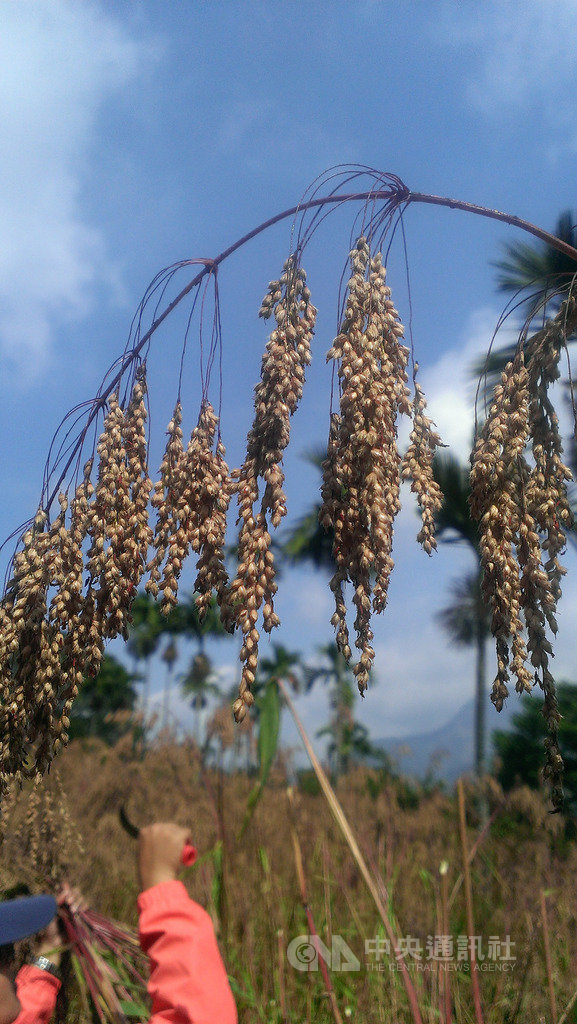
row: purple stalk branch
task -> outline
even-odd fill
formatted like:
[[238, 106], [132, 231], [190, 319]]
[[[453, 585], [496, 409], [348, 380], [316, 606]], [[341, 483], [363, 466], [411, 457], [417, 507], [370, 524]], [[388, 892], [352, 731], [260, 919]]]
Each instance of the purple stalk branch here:
[[142, 952], [134, 935], [103, 916], [89, 909], [84, 909], [74, 912], [67, 906], [61, 917], [64, 923], [68, 939], [79, 961], [83, 975], [102, 1021], [100, 998], [114, 1010], [118, 999], [114, 985], [128, 999], [132, 998], [118, 974], [102, 955], [108, 949], [125, 967], [131, 977], [145, 989], [147, 983], [131, 959], [131, 953]]

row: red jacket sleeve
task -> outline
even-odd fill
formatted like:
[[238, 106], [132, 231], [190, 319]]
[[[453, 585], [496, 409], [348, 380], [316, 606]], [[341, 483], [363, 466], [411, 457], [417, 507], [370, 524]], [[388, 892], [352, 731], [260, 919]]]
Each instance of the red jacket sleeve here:
[[183, 884], [175, 880], [161, 883], [141, 893], [138, 898], [140, 943], [150, 960], [150, 975], [148, 989], [152, 999], [152, 1013], [149, 1024], [237, 1024], [236, 1008], [210, 917], [204, 909], [190, 899]]
[[25, 965], [18, 973], [16, 980], [17, 996], [22, 1008], [21, 1012], [13, 1024], [48, 1024], [54, 1012], [57, 996], [61, 983], [55, 976], [32, 965]]

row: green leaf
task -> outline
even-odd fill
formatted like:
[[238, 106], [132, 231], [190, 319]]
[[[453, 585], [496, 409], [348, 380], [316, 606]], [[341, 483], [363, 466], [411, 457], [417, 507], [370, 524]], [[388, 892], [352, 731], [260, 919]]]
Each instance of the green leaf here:
[[214, 865], [214, 874], [211, 889], [211, 894], [213, 905], [218, 913], [220, 914], [222, 899], [223, 865], [223, 845], [222, 840], [218, 840], [210, 852]]
[[71, 961], [73, 970], [78, 987], [82, 1004], [84, 1009], [87, 1014], [89, 1013], [88, 988], [85, 980], [80, 962], [76, 955], [71, 955]]
[[259, 857], [264, 874], [268, 877], [270, 877], [271, 871], [270, 866], [270, 862], [265, 848], [259, 845], [258, 851]]
[[426, 891], [432, 891], [432, 876], [430, 872], [424, 868], [420, 868], [418, 873], [422, 883]]
[[280, 727], [280, 695], [278, 685], [275, 679], [269, 679], [260, 702], [259, 729], [257, 749], [259, 760], [259, 779], [249, 795], [245, 816], [240, 833], [240, 838], [244, 835], [255, 808], [262, 794], [273, 762], [277, 752]]
[[277, 752], [280, 723], [280, 697], [279, 690], [276, 680], [271, 679], [265, 689], [261, 704], [259, 723], [258, 748], [260, 782], [264, 785]]
[[148, 1009], [144, 1006], [131, 1001], [120, 1000], [120, 1005], [123, 1012], [127, 1017], [133, 1017], [141, 1020], [146, 1018], [149, 1013]]

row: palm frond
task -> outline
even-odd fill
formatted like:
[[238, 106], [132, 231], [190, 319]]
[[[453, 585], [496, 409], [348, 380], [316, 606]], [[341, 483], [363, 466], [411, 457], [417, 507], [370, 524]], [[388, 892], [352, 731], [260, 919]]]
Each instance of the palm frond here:
[[452, 582], [450, 588], [452, 599], [451, 603], [436, 613], [435, 617], [449, 637], [452, 643], [458, 646], [472, 646], [478, 639], [480, 625], [483, 635], [490, 636], [490, 609], [482, 599], [480, 573], [474, 572]]
[[[577, 281], [577, 263], [566, 254], [547, 245], [533, 245], [525, 243], [506, 243], [504, 247], [504, 257], [492, 263], [497, 270], [497, 288], [514, 296], [527, 296], [516, 304], [527, 328], [533, 318], [556, 313], [561, 303], [571, 288], [575, 288]], [[516, 344], [506, 346], [490, 353], [488, 357], [478, 361], [471, 368], [474, 377], [483, 379], [484, 394], [493, 389], [506, 365], [515, 355]], [[577, 226], [573, 212], [567, 209], [558, 218], [554, 231], [557, 237], [574, 247], [577, 245]]]
[[[542, 299], [554, 293], [560, 293], [555, 300], [558, 304], [564, 296], [577, 272], [577, 266], [574, 260], [564, 253], [547, 245], [531, 245], [524, 242], [504, 245], [505, 257], [492, 263], [498, 269], [497, 284], [499, 290], [514, 293], [530, 288], [539, 290]], [[577, 240], [577, 228], [572, 210], [566, 210], [558, 218], [554, 232], [560, 239], [575, 247]]]
[[435, 518], [437, 537], [446, 543], [467, 542], [478, 554], [479, 546], [479, 537], [477, 525], [471, 518], [469, 503], [470, 485], [468, 467], [462, 466], [454, 456], [445, 454], [435, 456], [433, 463], [434, 477], [443, 494], [443, 503]]
[[297, 563], [309, 562], [316, 568], [334, 572], [335, 565], [332, 552], [334, 539], [332, 531], [326, 531], [319, 522], [318, 517], [321, 505], [317, 504], [304, 516], [297, 523], [282, 546], [283, 555], [290, 561]]

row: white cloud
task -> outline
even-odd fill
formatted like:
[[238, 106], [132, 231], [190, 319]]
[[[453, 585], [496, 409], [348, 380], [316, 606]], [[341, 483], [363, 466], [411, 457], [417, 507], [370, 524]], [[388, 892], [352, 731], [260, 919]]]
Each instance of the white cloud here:
[[[559, 0], [555, 4], [544, 0], [518, 0], [504, 4], [495, 0], [486, 0], [481, 16], [477, 5], [445, 3], [441, 15], [436, 11], [435, 34], [440, 35], [444, 43], [469, 51], [469, 79], [467, 95], [471, 105], [492, 119], [500, 119], [504, 114], [517, 113], [522, 109], [547, 107], [548, 112], [560, 123], [564, 119], [569, 126], [575, 114], [575, 101], [571, 99], [570, 85], [575, 85], [574, 41], [577, 28], [577, 7], [573, 0]], [[558, 102], [562, 97], [565, 101], [561, 107]]]
[[328, 575], [321, 573], [304, 566], [298, 574], [298, 581], [293, 582], [284, 604], [291, 603], [288, 612], [296, 615], [311, 628], [317, 628], [329, 621], [333, 611], [333, 599], [327, 584]]
[[[434, 421], [444, 443], [449, 446], [450, 452], [462, 462], [467, 462], [471, 451], [474, 427], [474, 412], [477, 383], [473, 375], [473, 367], [486, 357], [494, 332], [498, 314], [489, 308], [480, 308], [472, 313], [464, 329], [461, 344], [447, 351], [436, 363], [422, 369], [419, 376], [428, 403], [427, 412]], [[494, 346], [499, 347], [510, 343], [514, 336], [509, 330], [502, 330], [498, 336]]]
[[98, 3], [43, 0], [0, 0], [2, 31], [0, 38], [0, 129], [5, 157], [0, 166], [0, 360], [11, 377], [30, 380], [46, 366], [56, 324], [86, 316], [98, 283], [114, 287], [116, 277], [102, 233], [89, 223], [83, 208], [82, 192], [98, 115], [102, 104], [123, 89], [135, 76], [152, 49], [131, 39], [121, 24]]

